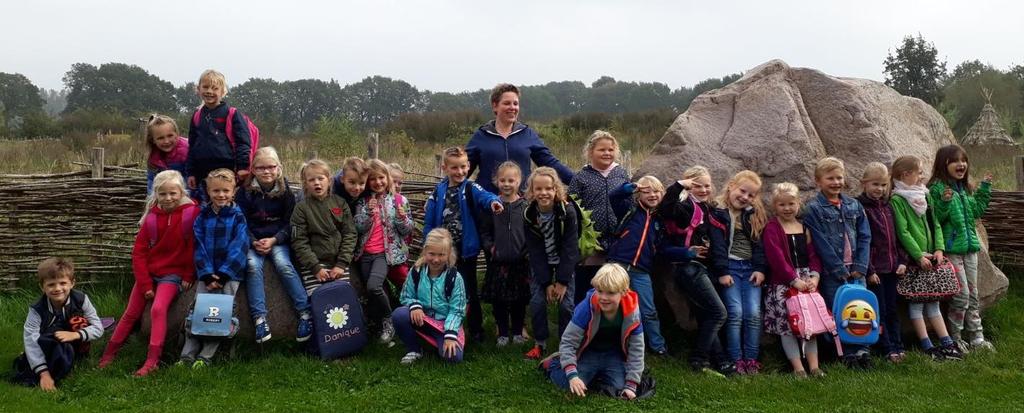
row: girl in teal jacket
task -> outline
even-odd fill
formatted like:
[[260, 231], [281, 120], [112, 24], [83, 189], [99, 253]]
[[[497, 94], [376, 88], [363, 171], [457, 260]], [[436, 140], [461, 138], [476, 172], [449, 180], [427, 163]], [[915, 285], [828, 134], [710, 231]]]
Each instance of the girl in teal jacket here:
[[[972, 349], [992, 350], [994, 346], [984, 338], [980, 313], [977, 284], [979, 241], [974, 222], [984, 214], [990, 201], [992, 175], [987, 173], [979, 188], [974, 188], [969, 181], [969, 165], [966, 151], [958, 145], [948, 145], [937, 150], [929, 186], [930, 195], [935, 202], [934, 213], [944, 237], [943, 250], [956, 267], [962, 287], [961, 293], [953, 297], [948, 314], [949, 332], [964, 353]], [[969, 345], [962, 333], [964, 330], [973, 337]]]

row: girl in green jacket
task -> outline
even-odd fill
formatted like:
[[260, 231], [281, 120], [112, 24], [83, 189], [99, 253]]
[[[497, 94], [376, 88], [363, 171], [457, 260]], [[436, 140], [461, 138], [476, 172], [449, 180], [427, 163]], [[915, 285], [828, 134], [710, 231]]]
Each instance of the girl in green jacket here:
[[[977, 284], [979, 240], [975, 228], [975, 221], [983, 215], [988, 206], [990, 198], [992, 175], [987, 173], [979, 187], [975, 188], [969, 181], [969, 165], [966, 151], [958, 145], [947, 145], [937, 151], [929, 184], [930, 194], [935, 203], [934, 210], [935, 217], [940, 225], [944, 239], [943, 249], [955, 266], [962, 285], [967, 287], [954, 297], [949, 307], [948, 320], [950, 333], [957, 341], [958, 348], [965, 353], [972, 349], [992, 350], [994, 346], [984, 338], [980, 313]], [[974, 338], [968, 344], [962, 333], [963, 329]]]

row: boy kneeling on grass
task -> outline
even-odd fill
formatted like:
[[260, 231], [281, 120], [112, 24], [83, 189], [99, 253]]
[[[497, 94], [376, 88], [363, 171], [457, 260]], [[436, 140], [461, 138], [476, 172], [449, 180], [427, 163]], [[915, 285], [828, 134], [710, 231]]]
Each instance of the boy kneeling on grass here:
[[89, 342], [99, 339], [103, 333], [103, 327], [95, 309], [87, 295], [74, 289], [75, 280], [73, 263], [70, 259], [50, 257], [41, 262], [38, 268], [38, 276], [43, 296], [29, 307], [23, 333], [24, 343], [24, 353], [15, 360], [14, 382], [28, 386], [38, 386], [45, 391], [56, 391], [56, 383], [69, 374], [75, 361], [87, 355], [89, 350]]
[[542, 361], [540, 367], [554, 384], [584, 398], [589, 386], [599, 378], [605, 385], [613, 388], [618, 396], [628, 400], [635, 399], [644, 367], [644, 337], [637, 294], [629, 289], [629, 274], [618, 264], [606, 264], [599, 269], [591, 283], [594, 287], [576, 307], [572, 319], [562, 336], [558, 353], [553, 354]]

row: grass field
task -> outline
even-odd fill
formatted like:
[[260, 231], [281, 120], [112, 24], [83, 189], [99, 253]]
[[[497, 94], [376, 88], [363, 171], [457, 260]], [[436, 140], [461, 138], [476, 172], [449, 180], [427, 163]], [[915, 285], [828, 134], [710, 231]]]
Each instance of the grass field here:
[[[298, 353], [294, 343], [273, 341], [260, 353], [250, 342], [238, 342], [235, 358], [225, 359], [223, 351], [215, 365], [200, 372], [168, 365], [149, 378], [139, 379], [129, 376], [143, 361], [143, 342], [134, 336], [113, 366], [102, 371], [95, 368], [102, 341], [55, 394], [0, 383], [0, 405], [3, 411], [263, 411], [379, 411], [384, 409], [402, 411], [751, 411], [906, 412], [922, 411], [1021, 411], [1024, 379], [1024, 287], [1013, 282], [1008, 298], [985, 314], [986, 335], [996, 343], [999, 353], [970, 355], [964, 362], [935, 363], [913, 349], [907, 362], [896, 366], [876, 361], [876, 368], [871, 372], [850, 371], [835, 363], [824, 365], [828, 378], [798, 381], [789, 375], [777, 344], [763, 345], [767, 373], [755, 377], [717, 378], [690, 372], [684, 362], [690, 336], [671, 329], [669, 342], [674, 354], [669, 358], [650, 360], [648, 364], [658, 383], [657, 395], [651, 399], [632, 403], [596, 396], [578, 400], [550, 385], [535, 368], [535, 363], [521, 359], [521, 348], [498, 349], [489, 344], [469, 347], [465, 363], [449, 367], [430, 355], [413, 366], [402, 366], [397, 362], [404, 352], [399, 345], [389, 349], [373, 346], [349, 360], [327, 363]], [[6, 364], [21, 351], [20, 329], [27, 305], [37, 297], [34, 291], [4, 296], [0, 304], [0, 359]], [[112, 285], [95, 285], [87, 290], [103, 315], [119, 315], [123, 308], [126, 291]], [[1021, 281], [1024, 272], [1017, 269], [1010, 277]]]

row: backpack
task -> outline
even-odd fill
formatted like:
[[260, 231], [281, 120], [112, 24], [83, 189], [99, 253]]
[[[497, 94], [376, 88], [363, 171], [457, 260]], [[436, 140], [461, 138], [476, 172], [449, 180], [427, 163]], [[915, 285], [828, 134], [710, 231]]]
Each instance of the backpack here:
[[704, 211], [696, 201], [690, 195], [685, 202], [691, 202], [693, 209], [693, 211], [689, 225], [684, 228], [680, 228], [673, 219], [665, 220], [665, 229], [668, 234], [682, 236], [684, 239], [683, 247], [688, 248], [692, 246], [692, 238], [695, 231], [704, 221]]
[[[250, 136], [249, 165], [251, 166], [255, 153], [259, 146], [260, 134], [258, 127], [252, 121], [248, 116], [243, 113], [242, 116], [246, 123]], [[235, 135], [233, 132], [233, 120], [237, 112], [237, 108], [229, 106], [227, 119], [225, 123], [226, 131], [226, 135], [233, 150], [236, 146], [235, 139]], [[193, 127], [198, 127], [200, 120], [200, 116], [202, 105], [193, 114], [192, 123]]]
[[[446, 300], [450, 300], [454, 289], [456, 279], [457, 269], [453, 268], [449, 268], [444, 275], [444, 295]], [[421, 269], [417, 267], [412, 269], [410, 273], [413, 283], [414, 292], [418, 292], [419, 283], [421, 278]]]
[[186, 331], [195, 336], [222, 338], [229, 338], [234, 336], [238, 329], [238, 319], [233, 316], [234, 304], [234, 296], [226, 294], [214, 293], [198, 293], [194, 305], [187, 321]]
[[839, 357], [843, 355], [842, 349], [835, 321], [832, 315], [828, 310], [823, 298], [817, 291], [801, 292], [791, 287], [785, 302], [787, 310], [789, 324], [795, 336], [806, 342], [816, 334], [831, 333], [834, 339]]
[[313, 292], [310, 298], [314, 324], [314, 340], [316, 351], [323, 360], [337, 359], [355, 353], [367, 345], [368, 339], [361, 306], [358, 298], [358, 294], [349, 282], [342, 280], [336, 280], [321, 285]]
[[847, 283], [839, 287], [835, 295], [833, 306], [833, 313], [838, 330], [839, 338], [844, 342], [853, 344], [872, 345], [878, 341], [880, 329], [877, 297], [863, 285], [856, 283]]
[[[194, 221], [199, 212], [199, 207], [183, 209], [181, 216], [181, 224], [183, 233], [186, 240], [194, 238], [194, 232], [193, 225], [186, 224]], [[149, 248], [153, 248], [157, 241], [158, 236], [157, 229], [157, 215], [152, 213], [147, 213], [142, 226], [142, 230], [147, 234]]]
[[577, 224], [578, 246], [581, 257], [588, 257], [599, 251], [605, 250], [600, 244], [599, 239], [602, 235], [594, 228], [594, 224], [591, 217], [593, 212], [586, 209], [581, 206], [576, 195], [569, 196], [568, 202], [576, 212], [577, 218]]

